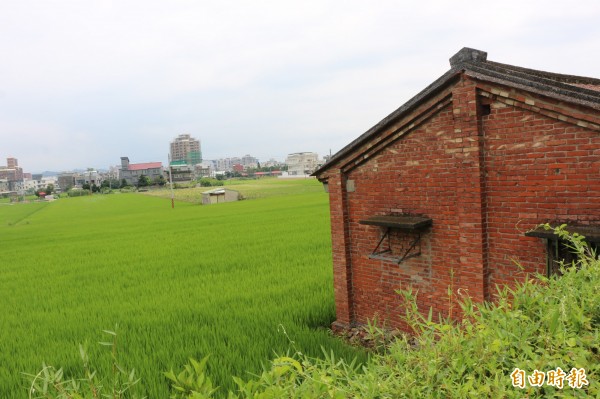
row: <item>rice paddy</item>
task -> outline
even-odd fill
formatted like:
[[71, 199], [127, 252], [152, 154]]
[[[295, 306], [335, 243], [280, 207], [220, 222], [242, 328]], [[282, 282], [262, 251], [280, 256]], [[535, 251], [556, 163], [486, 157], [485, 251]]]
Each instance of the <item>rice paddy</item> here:
[[103, 361], [105, 350], [96, 343], [105, 339], [101, 330], [117, 330], [119, 359], [125, 368], [134, 368], [142, 380], [139, 392], [151, 398], [168, 398], [169, 386], [161, 372], [181, 369], [189, 357], [200, 358], [210, 354], [209, 374], [222, 393], [233, 388], [232, 376], [248, 377], [248, 373], [259, 373], [262, 365], [277, 354], [296, 349], [318, 357], [321, 345], [348, 359], [358, 356], [364, 360], [364, 353], [347, 346], [329, 334], [326, 328], [334, 319], [330, 237], [327, 196], [316, 181], [299, 181], [296, 186], [274, 181], [272, 192], [261, 199], [207, 206], [181, 201], [171, 210], [170, 201], [158, 196], [135, 194], [100, 195], [63, 199], [50, 203], [20, 204], [0, 207], [0, 236], [2, 244], [2, 261], [0, 265], [0, 355], [0, 397], [25, 398], [27, 382], [21, 373], [39, 371], [43, 362], [70, 371], [82, 368], [77, 345], [86, 341], [92, 363], [102, 372], [109, 373], [110, 359]]
[[[238, 191], [244, 199], [260, 199], [293, 195], [311, 193], [323, 193], [323, 189], [321, 185], [315, 182], [314, 178], [301, 179], [303, 178], [289, 179], [262, 178], [257, 180], [227, 180], [223, 182], [225, 188]], [[201, 204], [201, 193], [217, 187], [194, 187], [174, 190], [174, 197], [177, 200]], [[161, 189], [154, 189], [146, 193], [146, 195], [157, 196], [164, 198], [171, 198], [171, 191], [166, 187]]]

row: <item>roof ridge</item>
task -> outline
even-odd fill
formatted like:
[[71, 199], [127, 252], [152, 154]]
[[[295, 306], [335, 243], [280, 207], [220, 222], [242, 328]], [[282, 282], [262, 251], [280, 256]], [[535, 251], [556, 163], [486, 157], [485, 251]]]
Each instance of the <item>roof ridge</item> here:
[[[527, 87], [531, 90], [540, 94], [550, 95], [552, 94], [569, 97], [573, 100], [586, 102], [586, 105], [598, 108], [598, 103], [600, 103], [600, 91], [589, 88], [577, 86], [568, 82], [563, 77], [559, 80], [553, 79], [553, 75], [565, 77], [569, 75], [554, 74], [523, 68], [509, 66], [511, 65], [489, 62], [483, 64], [470, 63], [463, 66], [466, 73], [485, 80], [486, 77], [502, 80], [508, 83], [518, 84]], [[600, 83], [599, 79], [589, 78], [588, 84]]]
[[577, 75], [573, 75], [551, 72], [529, 68], [521, 67], [494, 61], [486, 61], [486, 64], [512, 70], [514, 71], [536, 76], [554, 81], [558, 81], [562, 83], [573, 84], [579, 83], [584, 84], [600, 85], [600, 79], [596, 78]]

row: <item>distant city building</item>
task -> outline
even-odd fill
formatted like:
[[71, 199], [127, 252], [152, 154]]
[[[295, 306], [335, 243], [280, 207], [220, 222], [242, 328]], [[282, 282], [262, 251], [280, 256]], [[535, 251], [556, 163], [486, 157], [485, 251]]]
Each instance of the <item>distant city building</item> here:
[[10, 157], [8, 158], [7, 159], [7, 168], [11, 169], [15, 169], [18, 168], [18, 160], [15, 158]]
[[108, 171], [106, 174], [107, 179], [117, 180], [119, 177], [119, 167], [117, 166], [110, 166]]
[[232, 158], [225, 158], [217, 160], [217, 170], [220, 171], [232, 171], [233, 169], [233, 165], [236, 164], [240, 164], [241, 166], [241, 159], [236, 157]]
[[56, 177], [54, 176], [45, 177], [41, 174], [33, 174], [31, 178], [25, 178], [19, 185], [17, 191], [22, 192], [30, 192], [38, 190], [42, 190], [50, 185], [54, 186], [54, 190], [58, 192], [58, 182]]
[[211, 172], [211, 174], [213, 174], [220, 169], [217, 168], [217, 161], [215, 160], [203, 160], [202, 164], [201, 164], [203, 168], [208, 168]]
[[272, 158], [267, 161], [264, 163], [260, 165], [263, 167], [268, 167], [272, 168], [277, 167], [281, 167], [282, 165], [282, 163]]
[[257, 168], [259, 165], [259, 160], [255, 157], [247, 154], [242, 157], [223, 158], [212, 161], [214, 164], [214, 168], [216, 172], [223, 172], [240, 171], [240, 167], [238, 166], [234, 169], [234, 165], [241, 165], [242, 167], [242, 171], [253, 168]]
[[9, 157], [7, 160], [7, 166], [0, 166], [0, 180], [6, 180], [8, 185], [9, 191], [18, 191], [23, 181], [23, 169], [18, 166], [18, 159]]
[[121, 157], [121, 168], [119, 171], [119, 179], [126, 181], [128, 185], [136, 186], [139, 180], [140, 176], [144, 175], [153, 181], [163, 175], [163, 167], [161, 162], [154, 162], [131, 164], [128, 157]]
[[83, 184], [87, 184], [91, 186], [93, 185], [100, 186], [103, 180], [103, 176], [96, 170], [92, 168], [88, 168], [87, 171], [83, 172], [79, 175], [81, 180], [83, 181]]
[[196, 178], [209, 177], [215, 177], [215, 171], [214, 162], [210, 161], [204, 161], [200, 164], [195, 165], [195, 169], [194, 170]]
[[0, 179], [0, 194], [7, 194], [11, 191], [9, 185], [8, 180], [4, 179]]
[[318, 154], [313, 152], [300, 152], [298, 153], [293, 153], [288, 155], [286, 159], [286, 164], [288, 167], [288, 173], [290, 176], [309, 175], [317, 169], [320, 164]]
[[252, 168], [257, 168], [259, 163], [257, 158], [252, 156], [248, 154], [245, 155], [245, 156], [241, 158], [241, 163], [244, 167], [245, 169]]
[[76, 183], [76, 178], [75, 180], [76, 174], [73, 172], [63, 172], [58, 175], [58, 187], [59, 185], [61, 191], [65, 192], [69, 190], [74, 187], [75, 187]]
[[81, 188], [86, 184], [100, 186], [105, 177], [105, 176], [93, 168], [89, 168], [85, 171], [77, 171], [61, 172], [54, 178], [47, 177], [42, 179], [41, 184], [46, 181], [53, 181], [53, 183], [57, 192], [66, 192], [73, 188]]
[[187, 164], [185, 160], [178, 161], [172, 161], [169, 166], [171, 175], [170, 179], [175, 182], [179, 182], [190, 181], [194, 180], [194, 167]]
[[201, 148], [199, 140], [195, 139], [188, 134], [181, 134], [170, 143], [170, 162], [179, 162], [183, 161], [188, 165], [193, 166], [202, 162]]

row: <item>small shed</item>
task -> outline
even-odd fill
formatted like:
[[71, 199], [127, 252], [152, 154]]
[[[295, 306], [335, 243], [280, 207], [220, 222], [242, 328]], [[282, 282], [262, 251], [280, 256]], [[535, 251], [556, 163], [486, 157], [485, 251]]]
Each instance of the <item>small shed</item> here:
[[216, 188], [202, 193], [202, 205], [216, 204], [219, 203], [238, 201], [240, 198], [240, 194], [238, 191], [222, 188]]
[[593, 244], [600, 236], [600, 79], [552, 73], [489, 61], [485, 52], [465, 47], [450, 59], [450, 70], [376, 125], [343, 148], [314, 173], [329, 191], [333, 254], [334, 283], [337, 319], [332, 327], [342, 329], [366, 323], [375, 317], [391, 326], [411, 331], [401, 317], [404, 305], [396, 290], [412, 288], [418, 292], [418, 307], [426, 315], [431, 308], [435, 314], [454, 315], [447, 291], [467, 293], [475, 301], [493, 300], [497, 286], [511, 285], [532, 273], [554, 274], [562, 247], [553, 233], [534, 230], [541, 223], [566, 224], [568, 231], [582, 231]]

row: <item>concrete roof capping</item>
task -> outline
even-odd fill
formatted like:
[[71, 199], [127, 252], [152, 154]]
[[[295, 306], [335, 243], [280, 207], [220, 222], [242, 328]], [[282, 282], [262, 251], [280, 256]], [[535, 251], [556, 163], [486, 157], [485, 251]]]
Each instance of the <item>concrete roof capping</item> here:
[[432, 95], [452, 83], [457, 76], [462, 73], [474, 78], [532, 92], [559, 100], [600, 110], [600, 79], [595, 78], [560, 74], [509, 65], [487, 60], [487, 53], [483, 51], [465, 47], [450, 58], [450, 70], [436, 80], [400, 107], [339, 151], [326, 163], [311, 175], [317, 176], [329, 168], [347, 154], [373, 136], [387, 125], [410, 112]]

